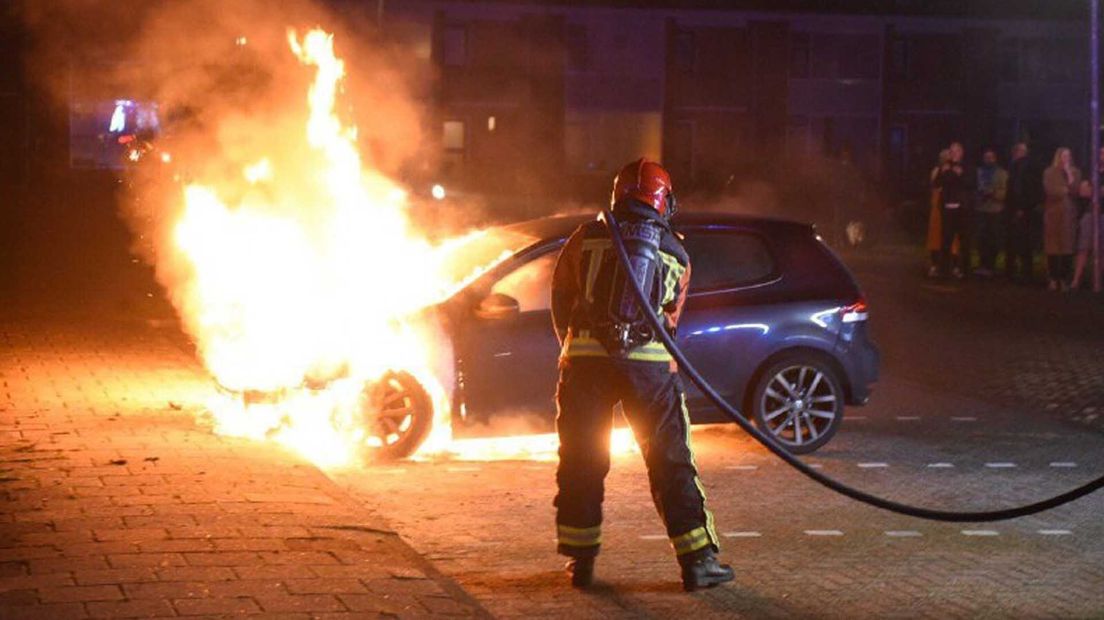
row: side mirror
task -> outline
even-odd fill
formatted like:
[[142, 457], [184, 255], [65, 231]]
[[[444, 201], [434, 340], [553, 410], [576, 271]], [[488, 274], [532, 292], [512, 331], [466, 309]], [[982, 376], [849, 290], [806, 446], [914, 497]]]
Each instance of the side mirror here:
[[491, 293], [479, 303], [475, 310], [475, 315], [480, 318], [491, 320], [501, 320], [516, 317], [519, 313], [519, 304], [517, 300], [507, 295], [500, 293]]

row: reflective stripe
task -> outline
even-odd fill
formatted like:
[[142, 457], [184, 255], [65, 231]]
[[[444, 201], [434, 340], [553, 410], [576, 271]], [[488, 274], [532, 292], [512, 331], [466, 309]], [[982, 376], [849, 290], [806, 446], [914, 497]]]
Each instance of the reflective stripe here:
[[706, 520], [705, 529], [711, 544], [719, 550], [720, 548], [719, 540], [715, 528], [714, 517], [711, 511], [705, 506], [706, 498], [705, 490], [700, 478], [697, 474], [698, 468], [692, 446], [690, 432], [690, 422], [685, 393], [681, 393], [680, 398], [680, 402], [685, 428], [685, 442], [690, 455], [691, 464], [695, 470], [694, 482], [702, 498], [702, 507]]
[[[564, 342], [561, 356], [566, 358], [575, 357], [611, 357], [600, 341], [584, 334], [589, 333], [584, 330], [577, 334], [570, 332]], [[661, 342], [650, 342], [631, 350], [623, 359], [642, 361], [668, 362], [673, 358]]]
[[699, 527], [684, 534], [677, 536], [671, 538], [671, 543], [675, 550], [677, 555], [682, 555], [696, 551], [705, 547], [711, 544], [710, 535], [705, 527]]
[[677, 286], [679, 282], [686, 270], [686, 267], [680, 264], [676, 257], [665, 252], [660, 252], [659, 256], [666, 267], [666, 271], [664, 281], [664, 288], [661, 300], [661, 305], [664, 306], [675, 300], [677, 296]]
[[599, 545], [601, 541], [601, 526], [596, 526], [588, 528], [577, 528], [561, 524], [557, 524], [557, 536], [559, 544], [575, 547], [587, 547]]

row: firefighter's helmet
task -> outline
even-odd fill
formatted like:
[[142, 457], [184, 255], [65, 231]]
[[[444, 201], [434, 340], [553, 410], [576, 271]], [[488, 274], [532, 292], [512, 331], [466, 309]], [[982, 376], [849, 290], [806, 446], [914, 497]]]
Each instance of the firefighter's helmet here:
[[611, 200], [611, 205], [615, 205], [627, 198], [633, 198], [655, 209], [661, 215], [669, 219], [676, 213], [677, 206], [669, 173], [658, 163], [641, 158], [624, 166], [615, 178]]

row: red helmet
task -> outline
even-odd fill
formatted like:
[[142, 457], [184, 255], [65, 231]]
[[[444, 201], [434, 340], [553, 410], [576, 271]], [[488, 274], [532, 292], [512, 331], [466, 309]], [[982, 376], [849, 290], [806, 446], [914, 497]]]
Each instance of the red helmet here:
[[650, 206], [664, 217], [674, 216], [675, 206], [672, 183], [669, 173], [658, 163], [642, 158], [624, 166], [615, 178], [611, 200], [611, 206], [630, 197]]

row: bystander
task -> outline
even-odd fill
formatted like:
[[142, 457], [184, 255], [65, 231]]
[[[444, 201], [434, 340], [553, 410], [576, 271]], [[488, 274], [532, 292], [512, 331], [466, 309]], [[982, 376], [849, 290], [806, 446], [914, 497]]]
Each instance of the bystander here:
[[983, 152], [982, 163], [977, 170], [977, 237], [980, 265], [974, 273], [981, 277], [990, 278], [994, 275], [997, 255], [1003, 243], [1004, 235], [1004, 215], [1008, 175], [1005, 169], [998, 165], [996, 150], [989, 148]]
[[[938, 188], [940, 192], [941, 218], [940, 274], [944, 276], [951, 274], [957, 279], [963, 279], [969, 271], [970, 255], [970, 239], [969, 228], [974, 179], [967, 171], [963, 162], [964, 149], [961, 143], [955, 142], [949, 146], [949, 161], [942, 163], [932, 183], [932, 188]], [[959, 254], [957, 264], [952, 267], [951, 254], [952, 243], [957, 235], [959, 242]]]
[[1060, 147], [1056, 151], [1050, 167], [1043, 174], [1043, 185], [1045, 194], [1044, 217], [1044, 251], [1047, 256], [1048, 289], [1054, 291], [1067, 291], [1074, 246], [1074, 237], [1076, 217], [1075, 199], [1079, 192], [1081, 181], [1081, 172], [1073, 163], [1072, 154], [1069, 148]]
[[1038, 206], [1041, 201], [1040, 175], [1031, 163], [1027, 143], [1019, 142], [1011, 149], [1011, 160], [1008, 168], [1005, 213], [1005, 272], [1010, 280], [1017, 280], [1023, 283], [1031, 283], [1033, 276], [1034, 246], [1033, 231]]

